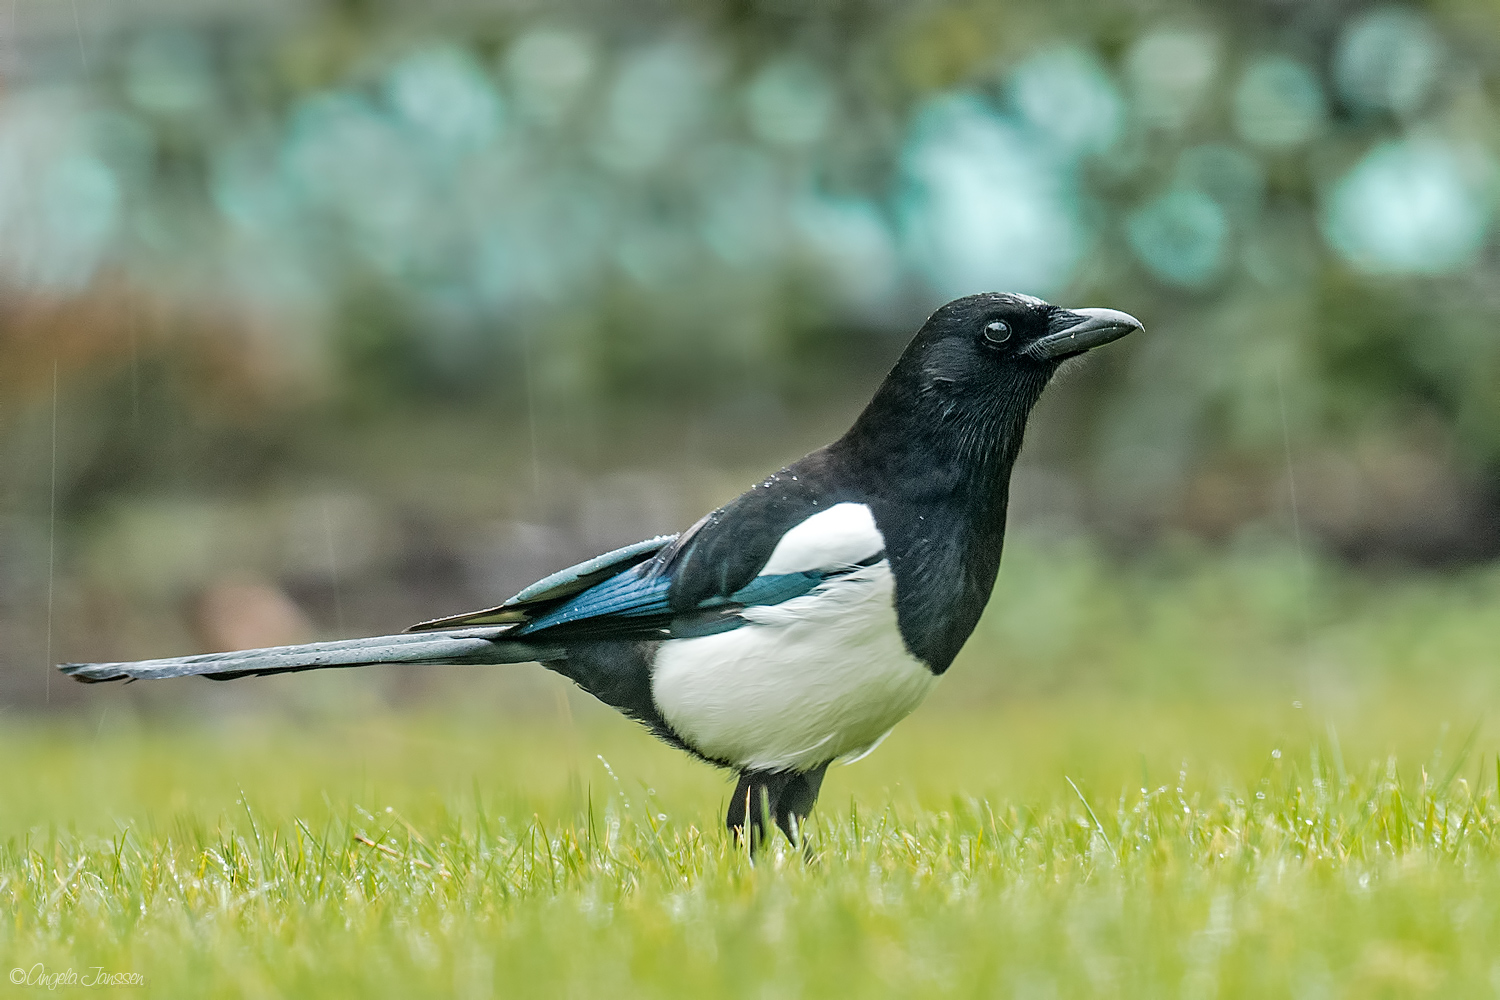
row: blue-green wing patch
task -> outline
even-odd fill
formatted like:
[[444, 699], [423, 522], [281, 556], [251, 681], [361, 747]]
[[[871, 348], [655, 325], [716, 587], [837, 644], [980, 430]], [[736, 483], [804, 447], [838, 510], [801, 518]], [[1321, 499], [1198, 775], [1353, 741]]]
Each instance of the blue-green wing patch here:
[[659, 536], [608, 552], [554, 573], [530, 585], [500, 605], [489, 609], [423, 622], [408, 628], [409, 632], [493, 624], [511, 624], [530, 620], [547, 605], [566, 600], [650, 558], [675, 540], [677, 534]]

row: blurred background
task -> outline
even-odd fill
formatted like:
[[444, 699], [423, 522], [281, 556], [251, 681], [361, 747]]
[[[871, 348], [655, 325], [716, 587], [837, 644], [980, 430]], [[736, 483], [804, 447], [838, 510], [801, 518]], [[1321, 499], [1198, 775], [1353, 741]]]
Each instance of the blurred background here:
[[1074, 683], [1162, 690], [1218, 674], [1281, 672], [1293, 693], [1372, 669], [1395, 646], [1407, 671], [1450, 653], [1491, 660], [1487, 641], [1400, 644], [1444, 614], [1495, 624], [1500, 598], [1500, 364], [1500, 255], [1491, 229], [1500, 190], [1500, 10], [1484, 0], [1398, 5], [1318, 0], [1135, 3], [656, 0], [400, 4], [376, 0], [12, 0], [0, 17], [0, 711], [148, 703], [226, 704], [349, 690], [400, 703], [462, 692], [471, 673], [368, 672], [361, 678], [91, 690], [53, 676], [52, 661], [133, 658], [398, 630], [415, 620], [496, 603], [537, 576], [611, 546], [681, 528], [761, 475], [840, 434], [928, 311], [955, 295], [1002, 289], [1133, 312], [1147, 330], [1067, 370], [1037, 411], [1014, 483], [1012, 531], [997, 604], [979, 632], [971, 681], [1012, 693]]

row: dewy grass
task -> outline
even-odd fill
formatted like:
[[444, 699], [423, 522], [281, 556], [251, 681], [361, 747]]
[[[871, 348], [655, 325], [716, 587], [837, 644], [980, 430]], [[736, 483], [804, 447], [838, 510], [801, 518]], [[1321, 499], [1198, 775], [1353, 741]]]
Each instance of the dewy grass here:
[[[753, 860], [718, 827], [717, 778], [690, 764], [659, 770], [672, 757], [627, 751], [613, 769], [665, 777], [661, 791], [580, 761], [570, 789], [516, 794], [489, 773], [462, 789], [429, 722], [387, 718], [379, 727], [408, 750], [385, 790], [357, 772], [329, 762], [340, 737], [297, 734], [124, 733], [96, 744], [20, 729], [4, 740], [10, 792], [23, 772], [51, 789], [8, 817], [0, 854], [0, 971], [9, 975], [138, 974], [147, 994], [249, 996], [576, 995], [929, 995], [981, 992], [1051, 995], [1299, 995], [1310, 989], [1479, 992], [1500, 976], [1500, 849], [1499, 760], [1457, 752], [1442, 773], [1384, 758], [1351, 766], [1328, 737], [1241, 763], [1236, 780], [1211, 785], [1182, 770], [1147, 785], [1104, 786], [1085, 752], [1077, 775], [1052, 774], [1060, 787], [1033, 797], [964, 794], [945, 772], [930, 775], [927, 788], [832, 787], [809, 832], [810, 861], [786, 843]], [[102, 779], [125, 785], [137, 811], [100, 822], [85, 799], [71, 807], [90, 821], [69, 822], [70, 794]], [[985, 746], [982, 719], [919, 726], [911, 745]], [[470, 733], [456, 755], [467, 770], [477, 750], [505, 754], [512, 739]], [[557, 734], [525, 733], [532, 752], [563, 752]], [[599, 740], [619, 752], [630, 733], [604, 731]]]
[[1488, 570], [1449, 580], [1365, 581], [1316, 569], [1314, 608], [1303, 609], [1289, 562], [1272, 551], [1123, 570], [1087, 553], [1035, 553], [1017, 545], [1007, 596], [932, 699], [865, 762], [831, 770], [807, 833], [810, 858], [783, 842], [754, 860], [720, 828], [731, 781], [667, 748], [537, 669], [435, 673], [425, 706], [395, 714], [370, 695], [401, 675], [373, 670], [181, 688], [205, 712], [139, 699], [142, 686], [92, 693], [88, 712], [66, 719], [0, 715], [0, 985], [19, 995], [85, 990], [103, 974], [120, 994], [207, 997], [901, 996], [1476, 996], [1500, 990], [1500, 733], [1492, 725], [1500, 577]]

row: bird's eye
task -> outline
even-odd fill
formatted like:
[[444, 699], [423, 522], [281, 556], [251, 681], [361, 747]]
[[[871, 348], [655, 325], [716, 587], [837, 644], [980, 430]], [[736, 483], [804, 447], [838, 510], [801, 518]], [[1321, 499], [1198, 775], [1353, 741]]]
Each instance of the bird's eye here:
[[987, 342], [998, 345], [1006, 342], [1011, 337], [1011, 331], [1009, 326], [1006, 322], [999, 320], [988, 322], [982, 332]]

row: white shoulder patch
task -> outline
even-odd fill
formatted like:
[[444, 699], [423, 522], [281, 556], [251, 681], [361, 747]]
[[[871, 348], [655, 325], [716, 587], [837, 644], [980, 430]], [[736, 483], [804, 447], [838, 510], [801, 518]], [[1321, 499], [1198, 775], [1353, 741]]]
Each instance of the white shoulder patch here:
[[875, 555], [884, 549], [885, 543], [868, 505], [844, 501], [809, 517], [789, 530], [778, 543], [760, 575], [775, 575], [852, 566]]

